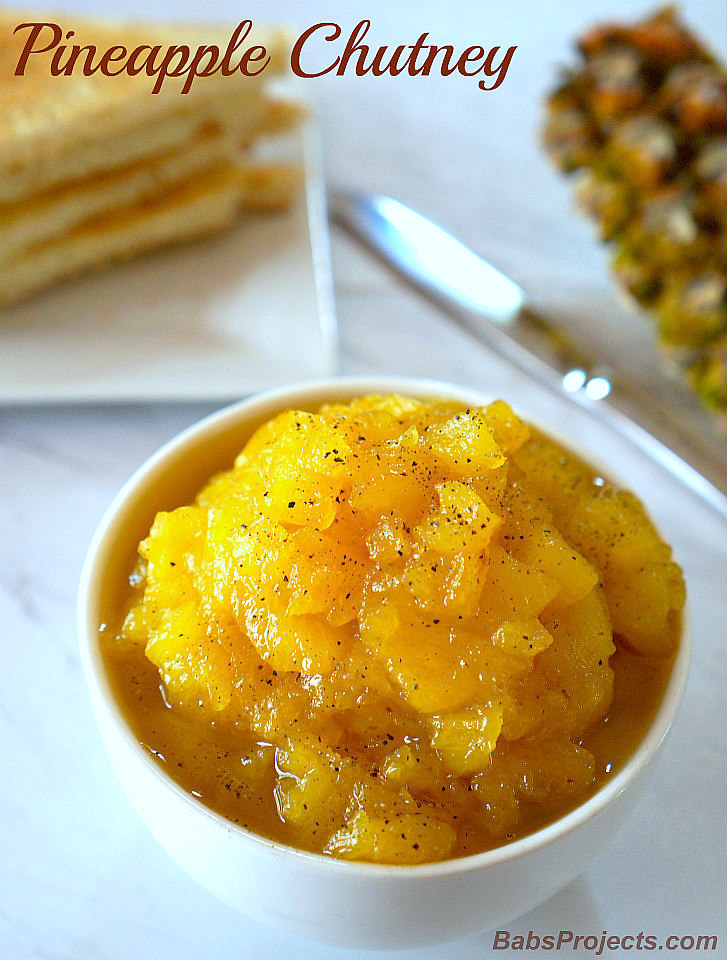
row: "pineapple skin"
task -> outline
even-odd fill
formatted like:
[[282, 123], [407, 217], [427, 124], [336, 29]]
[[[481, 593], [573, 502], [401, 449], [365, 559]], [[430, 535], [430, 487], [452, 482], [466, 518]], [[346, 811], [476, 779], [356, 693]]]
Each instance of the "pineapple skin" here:
[[563, 72], [557, 89], [548, 97], [542, 139], [553, 164], [565, 174], [578, 173], [577, 201], [581, 210], [595, 222], [601, 239], [611, 245], [614, 280], [652, 318], [661, 347], [670, 354], [706, 408], [727, 414], [727, 281], [727, 72], [681, 22], [670, 6], [633, 25], [613, 24], [596, 26], [577, 42], [578, 63]]

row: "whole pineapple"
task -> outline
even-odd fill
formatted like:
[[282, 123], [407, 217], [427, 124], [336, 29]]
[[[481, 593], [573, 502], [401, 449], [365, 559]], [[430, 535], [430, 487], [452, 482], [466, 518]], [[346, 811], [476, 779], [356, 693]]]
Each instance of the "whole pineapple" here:
[[548, 99], [544, 143], [554, 163], [564, 172], [580, 171], [577, 193], [580, 206], [596, 221], [602, 239], [611, 244], [613, 269], [619, 285], [653, 316], [661, 342], [677, 360], [705, 405], [723, 413], [727, 411], [727, 285], [725, 280], [727, 223], [727, 72], [679, 21], [673, 8], [666, 8], [634, 26], [605, 25], [594, 28], [579, 41], [580, 64], [564, 72], [559, 86]]

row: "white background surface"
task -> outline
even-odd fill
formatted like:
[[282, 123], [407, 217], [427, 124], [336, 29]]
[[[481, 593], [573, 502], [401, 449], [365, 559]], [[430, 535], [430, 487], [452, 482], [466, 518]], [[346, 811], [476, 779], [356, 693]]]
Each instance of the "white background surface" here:
[[[251, 923], [214, 900], [178, 870], [147, 834], [117, 785], [93, 724], [76, 651], [74, 606], [77, 580], [86, 546], [105, 507], [134, 468], [166, 439], [214, 408], [208, 404], [4, 408], [0, 413], [0, 628], [3, 662], [0, 672], [0, 957], [10, 960], [126, 960], [130, 958], [347, 958], [354, 953], [296, 942]], [[539, 105], [559, 63], [568, 58], [568, 39], [600, 16], [632, 16], [648, 9], [644, 4], [537, 0], [498, 4], [383, 3], [252, 2], [243, 5], [205, 2], [206, 16], [287, 18], [300, 28], [331, 18], [347, 26], [368, 15], [376, 43], [411, 43], [426, 29], [440, 42], [519, 45], [506, 81], [496, 93], [481, 93], [472, 79], [434, 77], [428, 80], [333, 78], [310, 82], [323, 116], [327, 167], [332, 181], [389, 192], [434, 216], [529, 288], [543, 304], [613, 322], [603, 339], [628, 333], [647, 341], [647, 332], [619, 311], [603, 268], [605, 258], [571, 208], [569, 189], [550, 169], [536, 146]], [[509, 371], [340, 236], [334, 234], [333, 253], [343, 372], [417, 374], [458, 381], [505, 397], [609, 457], [651, 507], [686, 572], [695, 634], [695, 657], [685, 703], [656, 768], [650, 788], [621, 834], [567, 890], [509, 927], [512, 934], [570, 929], [585, 934], [720, 935], [719, 957], [725, 955], [725, 535], [724, 524], [647, 460], [605, 430]], [[685, 3], [688, 20], [716, 45], [725, 34], [725, 11], [719, 0]], [[443, 948], [399, 954], [419, 960], [508, 956], [492, 952], [491, 933]], [[203, 4], [138, 3], [112, 4], [108, 9], [169, 16]]]

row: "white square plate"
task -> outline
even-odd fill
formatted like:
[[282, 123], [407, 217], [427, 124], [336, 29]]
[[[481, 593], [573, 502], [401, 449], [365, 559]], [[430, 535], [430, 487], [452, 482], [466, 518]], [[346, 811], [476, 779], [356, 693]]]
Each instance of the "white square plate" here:
[[248, 216], [224, 234], [164, 251], [62, 285], [0, 314], [0, 404], [134, 401], [229, 400], [281, 383], [331, 374], [335, 356], [335, 324], [326, 211], [316, 129], [312, 125], [275, 146], [276, 154], [304, 164], [306, 188], [290, 210], [281, 214]]

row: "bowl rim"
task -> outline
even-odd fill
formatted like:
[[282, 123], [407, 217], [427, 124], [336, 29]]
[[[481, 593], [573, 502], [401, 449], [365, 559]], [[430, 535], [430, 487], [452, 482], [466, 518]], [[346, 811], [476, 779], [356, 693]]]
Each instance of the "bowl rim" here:
[[[239, 420], [240, 425], [265, 409], [303, 401], [318, 404], [374, 393], [396, 393], [420, 397], [441, 397], [476, 406], [492, 401], [484, 391], [431, 378], [375, 375], [371, 376], [342, 376], [303, 381], [260, 392], [232, 403], [200, 419], [173, 436], [146, 459], [125, 482], [104, 513], [89, 545], [80, 576], [77, 606], [77, 622], [80, 653], [89, 692], [99, 697], [114, 725], [138, 760], [170, 790], [197, 813], [205, 816], [226, 833], [273, 855], [289, 857], [320, 869], [365, 877], [421, 878], [468, 873], [519, 859], [566, 837], [602, 813], [642, 773], [661, 746], [674, 721], [687, 684], [691, 655], [691, 638], [688, 605], [683, 612], [680, 642], [662, 699], [644, 737], [621, 769], [586, 800], [550, 823], [514, 841], [486, 851], [434, 862], [410, 865], [388, 864], [346, 860], [308, 851], [260, 835], [220, 815], [177, 783], [143, 746], [134, 733], [114, 693], [101, 654], [94, 604], [100, 589], [105, 562], [111, 546], [109, 537], [133, 493], [143, 490], [153, 476], [187, 450]], [[605, 467], [596, 454], [529, 414], [526, 419], [600, 470]], [[619, 474], [608, 466], [605, 473], [621, 485]]]

